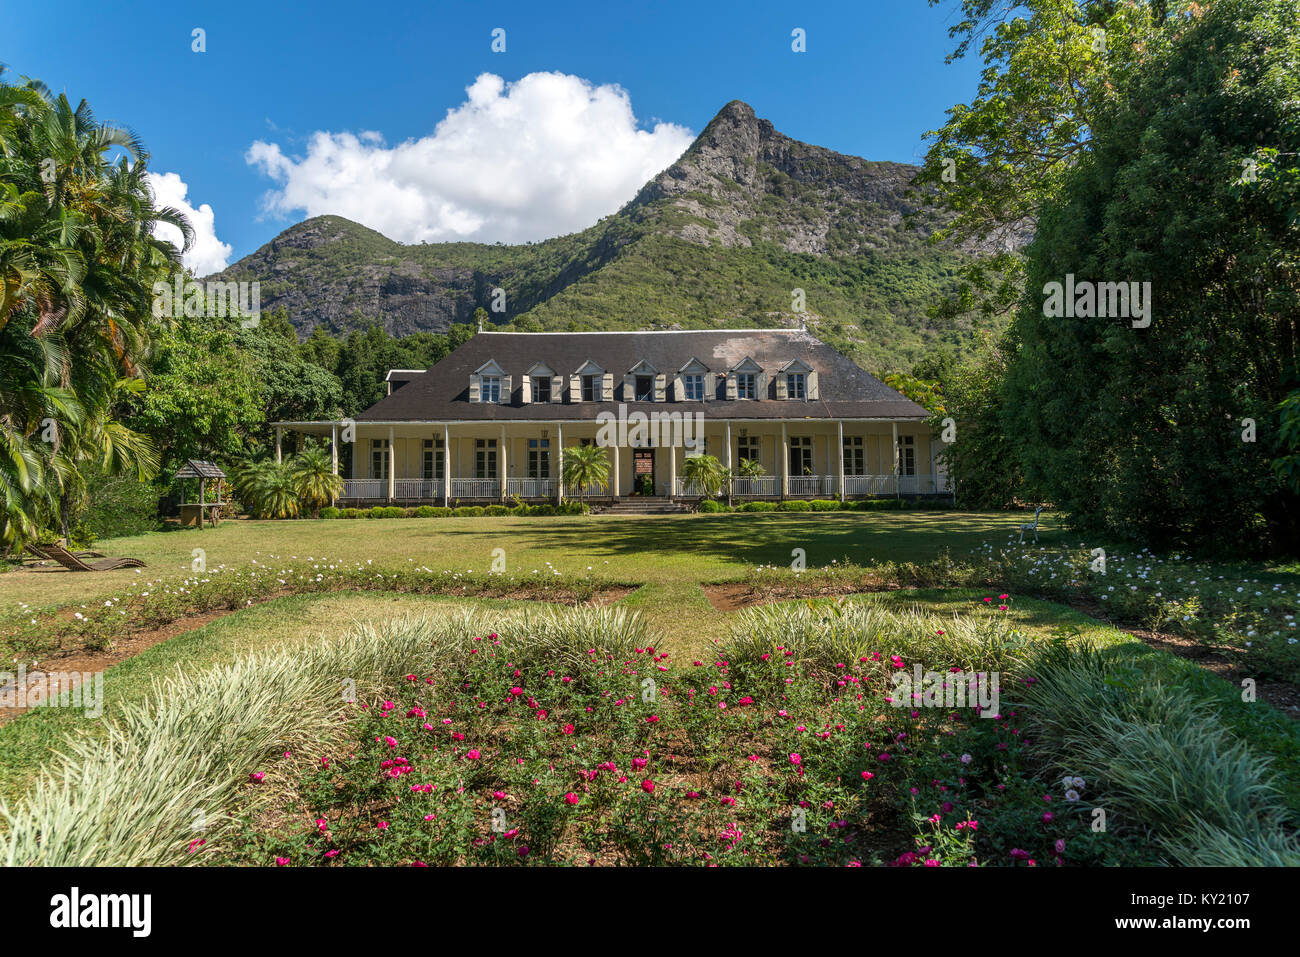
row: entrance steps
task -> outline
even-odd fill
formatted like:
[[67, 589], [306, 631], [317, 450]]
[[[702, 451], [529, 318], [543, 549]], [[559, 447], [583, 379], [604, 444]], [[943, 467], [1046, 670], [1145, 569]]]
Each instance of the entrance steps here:
[[601, 506], [593, 506], [592, 513], [610, 515], [660, 515], [683, 514], [689, 511], [685, 506], [665, 497], [633, 496]]

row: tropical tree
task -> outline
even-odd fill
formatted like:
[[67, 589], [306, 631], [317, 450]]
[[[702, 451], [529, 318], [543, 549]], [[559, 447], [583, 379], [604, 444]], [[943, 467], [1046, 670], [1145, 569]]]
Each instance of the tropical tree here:
[[258, 461], [242, 461], [232, 469], [232, 483], [240, 501], [255, 518], [285, 519], [297, 517], [300, 511], [298, 487], [294, 471], [289, 463], [276, 462], [272, 457]]
[[154, 281], [168, 281], [180, 266], [180, 250], [152, 235], [159, 222], [179, 227], [188, 249], [193, 230], [177, 210], [156, 208], [146, 177], [148, 157], [137, 138], [126, 130], [100, 124], [84, 101], [74, 108], [65, 95], [55, 96], [34, 80], [11, 86], [0, 77], [0, 371], [0, 540], [8, 550], [48, 528], [67, 529], [69, 512], [85, 492], [79, 472], [89, 461], [148, 474], [152, 459], [138, 435], [119, 426], [120, 405], [128, 401], [120, 382], [137, 378], [149, 348], [147, 329]]
[[562, 476], [565, 486], [569, 488], [578, 488], [580, 501], [585, 501], [586, 491], [593, 486], [608, 486], [610, 471], [610, 463], [606, 449], [594, 444], [570, 447], [564, 451], [562, 459]]
[[765, 475], [765, 471], [761, 463], [757, 460], [742, 457], [737, 465], [733, 467], [727, 485], [728, 504], [731, 504], [733, 492], [732, 480], [739, 478], [758, 478]]
[[687, 456], [683, 461], [681, 475], [686, 486], [695, 488], [699, 493], [701, 502], [706, 498], [717, 498], [728, 481], [730, 473], [715, 456], [704, 454]]
[[310, 508], [313, 518], [318, 518], [321, 508], [333, 502], [341, 493], [344, 487], [344, 480], [335, 473], [331, 454], [323, 445], [304, 449], [290, 461], [290, 472], [299, 503]]

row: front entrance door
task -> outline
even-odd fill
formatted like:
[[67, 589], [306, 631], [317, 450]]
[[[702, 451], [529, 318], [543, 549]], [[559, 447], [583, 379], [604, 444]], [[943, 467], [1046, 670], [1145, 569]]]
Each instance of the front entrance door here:
[[633, 493], [655, 495], [654, 465], [655, 449], [635, 449], [634, 454]]

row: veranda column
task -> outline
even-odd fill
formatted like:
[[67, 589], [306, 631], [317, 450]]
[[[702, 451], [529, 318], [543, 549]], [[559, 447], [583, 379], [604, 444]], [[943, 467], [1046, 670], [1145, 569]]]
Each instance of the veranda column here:
[[508, 460], [506, 444], [506, 428], [504, 424], [501, 427], [499, 445], [499, 496], [500, 500], [504, 501], [506, 497], [507, 487], [507, 474]]
[[899, 460], [897, 422], [891, 422], [892, 430], [892, 458], [893, 464], [892, 468], [895, 481], [895, 486], [896, 498], [900, 498]]
[[281, 450], [282, 442], [282, 430], [280, 427], [276, 427], [275, 432], [275, 456], [277, 465], [282, 463], [282, 454]]
[[[331, 456], [332, 474], [337, 477], [339, 473], [338, 440], [338, 432], [337, 423], [331, 423]], [[335, 505], [336, 496], [331, 495], [331, 505]]]
[[612, 497], [616, 499], [620, 496], [620, 475], [619, 448], [617, 444], [611, 445], [613, 463], [611, 485], [610, 485]]
[[932, 429], [927, 438], [927, 443], [929, 458], [929, 475], [932, 494], [937, 494], [937, 484], [934, 469], [934, 437]]
[[668, 497], [671, 499], [676, 497], [677, 465], [677, 446], [673, 444], [668, 445], [669, 459], [669, 490]]
[[780, 496], [783, 500], [788, 496], [788, 448], [787, 425], [783, 420], [781, 430], [781, 442], [778, 461], [780, 480]]
[[837, 444], [837, 467], [839, 495], [839, 501], [844, 502], [846, 498], [845, 491], [845, 477], [843, 447], [843, 424], [842, 420], [837, 420], [838, 433]]
[[394, 501], [395, 497], [395, 431], [394, 427], [390, 426], [388, 440], [388, 475], [387, 496], [390, 503]]
[[557, 445], [558, 447], [556, 465], [556, 504], [563, 504], [564, 489], [563, 476], [563, 459], [564, 451], [562, 423], [556, 422], [557, 434]]
[[452, 463], [449, 424], [444, 423], [443, 489], [444, 506], [450, 506]]
[[723, 463], [727, 470], [727, 499], [729, 505], [732, 495], [733, 480], [731, 476], [732, 466], [732, 454], [731, 421], [726, 419], [725, 426], [725, 454]]

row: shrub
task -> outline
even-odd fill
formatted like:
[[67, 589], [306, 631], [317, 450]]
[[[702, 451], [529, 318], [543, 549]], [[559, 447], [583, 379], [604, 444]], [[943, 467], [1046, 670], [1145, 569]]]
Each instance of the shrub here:
[[483, 514], [490, 516], [504, 516], [512, 514], [512, 509], [508, 506], [497, 504], [486, 506], [483, 510]]
[[710, 513], [728, 512], [733, 510], [723, 503], [710, 499], [706, 499], [699, 504], [699, 512]]
[[459, 506], [454, 511], [455, 517], [480, 517], [484, 515], [484, 508], [480, 506]]
[[768, 512], [777, 510], [777, 503], [768, 501], [752, 501], [739, 506], [738, 510], [744, 512]]
[[439, 518], [451, 516], [454, 512], [450, 507], [442, 506], [424, 506], [421, 508], [427, 508], [429, 517], [437, 517]]
[[433, 506], [423, 505], [414, 509], [412, 517], [427, 518], [434, 517], [436, 513]]
[[794, 512], [804, 512], [811, 511], [811, 506], [810, 502], [803, 500], [788, 500], [780, 503], [777, 507], [779, 511]]
[[341, 517], [345, 519], [356, 519], [360, 518], [362, 513], [360, 509], [353, 507], [345, 508], [341, 511]]
[[834, 511], [841, 509], [841, 503], [836, 500], [814, 500], [809, 503], [813, 511]]
[[342, 511], [336, 507], [332, 506], [328, 506], [320, 510], [320, 518], [325, 519], [339, 519], [342, 515]]

